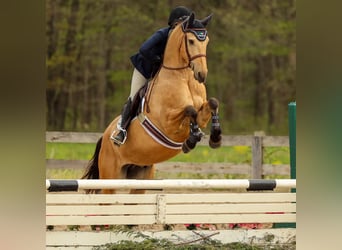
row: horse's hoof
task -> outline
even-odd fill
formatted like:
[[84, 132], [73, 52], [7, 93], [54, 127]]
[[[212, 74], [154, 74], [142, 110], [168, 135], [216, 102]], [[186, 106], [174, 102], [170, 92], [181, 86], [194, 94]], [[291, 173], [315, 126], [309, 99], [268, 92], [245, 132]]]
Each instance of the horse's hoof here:
[[210, 147], [216, 149], [214, 148], [219, 148], [221, 145], [221, 139], [218, 141], [214, 142], [214, 141], [210, 139], [209, 142]]
[[209, 105], [212, 110], [216, 110], [218, 108], [219, 104], [219, 102], [216, 98], [212, 97], [208, 100]]
[[191, 147], [190, 149], [186, 143], [183, 143], [182, 148], [183, 153], [187, 153], [191, 151]]

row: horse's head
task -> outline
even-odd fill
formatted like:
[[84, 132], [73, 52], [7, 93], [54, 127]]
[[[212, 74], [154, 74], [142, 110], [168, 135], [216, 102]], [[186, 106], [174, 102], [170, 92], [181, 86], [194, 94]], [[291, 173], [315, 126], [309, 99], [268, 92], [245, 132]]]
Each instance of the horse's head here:
[[[194, 12], [189, 17], [181, 23], [176, 26], [170, 35], [168, 45], [169, 45], [165, 51], [164, 67], [170, 69], [182, 69], [190, 67], [194, 73], [195, 79], [201, 83], [205, 83], [208, 71], [206, 57], [206, 50], [209, 39], [207, 33], [206, 27], [211, 19], [212, 15], [210, 15], [202, 20], [195, 19]], [[186, 65], [182, 67], [167, 67], [166, 63], [167, 64], [174, 65], [176, 60], [176, 50], [179, 55], [178, 60], [178, 64]], [[167, 58], [168, 48], [170, 48], [172, 43], [174, 50], [169, 54], [173, 61], [173, 63], [171, 60], [166, 62]]]
[[207, 33], [206, 27], [213, 15], [210, 15], [203, 20], [199, 20], [195, 19], [194, 13], [192, 13], [187, 20], [182, 23], [182, 29], [185, 34], [185, 41], [186, 51], [191, 69], [193, 70], [195, 79], [202, 83], [206, 81], [207, 74], [208, 72], [206, 58], [206, 50], [209, 39]]

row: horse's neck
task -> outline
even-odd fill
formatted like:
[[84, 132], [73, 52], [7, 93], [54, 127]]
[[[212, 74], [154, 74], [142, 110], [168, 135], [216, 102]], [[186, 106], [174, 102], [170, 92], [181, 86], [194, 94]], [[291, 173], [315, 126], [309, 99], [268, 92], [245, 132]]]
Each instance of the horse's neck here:
[[[176, 68], [186, 66], [187, 63], [185, 61], [182, 57], [180, 52], [183, 48], [182, 49], [182, 44], [184, 40], [184, 36], [177, 34], [172, 34], [169, 38], [165, 49], [163, 63], [166, 66]], [[178, 31], [172, 31], [175, 32], [180, 32]]]
[[[164, 65], [149, 84], [149, 88], [145, 97], [144, 109], [144, 113], [164, 134], [171, 134], [179, 130], [183, 121], [182, 113], [184, 112], [184, 108], [181, 104], [185, 103], [184, 98], [189, 98], [189, 92], [191, 88], [188, 86], [190, 78], [193, 78], [193, 74], [188, 66], [184, 56], [185, 50], [182, 43], [184, 37], [178, 34], [173, 34], [178, 36], [177, 37], [170, 37], [167, 45], [165, 49], [163, 64]], [[183, 131], [177, 135], [182, 137]]]
[[187, 66], [185, 61], [178, 55], [177, 56], [177, 52], [173, 52], [175, 53], [166, 53], [164, 56], [163, 65], [167, 67], [174, 68], [179, 68]]

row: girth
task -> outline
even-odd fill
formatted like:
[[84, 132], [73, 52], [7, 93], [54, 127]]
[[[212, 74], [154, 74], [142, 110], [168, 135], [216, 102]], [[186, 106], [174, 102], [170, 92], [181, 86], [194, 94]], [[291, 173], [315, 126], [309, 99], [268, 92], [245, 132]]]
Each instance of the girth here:
[[180, 142], [175, 142], [162, 133], [143, 113], [138, 114], [138, 118], [142, 126], [145, 130], [155, 141], [164, 146], [171, 149], [177, 150], [182, 149], [183, 142], [179, 143]]

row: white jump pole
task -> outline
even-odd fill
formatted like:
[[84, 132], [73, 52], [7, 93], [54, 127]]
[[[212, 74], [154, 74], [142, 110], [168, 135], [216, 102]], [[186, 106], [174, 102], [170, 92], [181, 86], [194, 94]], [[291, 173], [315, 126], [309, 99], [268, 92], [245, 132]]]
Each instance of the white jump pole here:
[[272, 190], [275, 188], [296, 188], [296, 179], [282, 179], [266, 180], [230, 179], [175, 179], [153, 180], [118, 179], [108, 179], [94, 180], [82, 179], [80, 180], [46, 180], [46, 189], [50, 191], [75, 191], [79, 189], [152, 189], [183, 189], [187, 188], [202, 189], [238, 189], [240, 188], [252, 190]]

